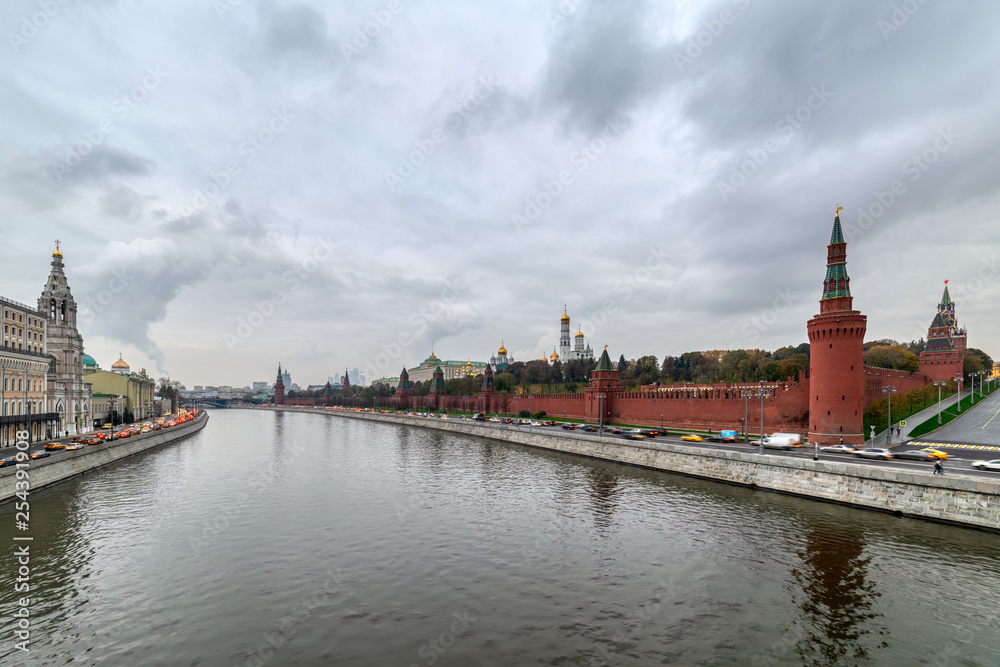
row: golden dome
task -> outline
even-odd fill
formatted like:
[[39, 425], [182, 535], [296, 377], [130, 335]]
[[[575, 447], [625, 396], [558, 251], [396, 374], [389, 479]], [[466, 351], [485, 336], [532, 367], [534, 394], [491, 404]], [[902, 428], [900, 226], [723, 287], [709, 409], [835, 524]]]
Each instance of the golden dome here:
[[119, 359], [112, 364], [112, 369], [118, 369], [127, 370], [130, 368], [128, 364], [123, 361], [121, 353]]
[[561, 318], [561, 322], [565, 324], [570, 322], [570, 318], [568, 315], [566, 306], [564, 304], [564, 314]]
[[578, 332], [575, 336], [575, 338], [583, 338], [584, 336], [582, 333], [582, 326], [579, 330], [578, 328]]
[[558, 361], [559, 357], [559, 356], [555, 350], [555, 347], [552, 354], [549, 358], [549, 361], [554, 363], [554, 362]]
[[502, 342], [497, 354], [501, 356], [503, 356], [507, 355], [507, 351]]
[[57, 257], [62, 258], [63, 256], [59, 248], [60, 240], [55, 240], [56, 248], [55, 250], [52, 254], [53, 257]]

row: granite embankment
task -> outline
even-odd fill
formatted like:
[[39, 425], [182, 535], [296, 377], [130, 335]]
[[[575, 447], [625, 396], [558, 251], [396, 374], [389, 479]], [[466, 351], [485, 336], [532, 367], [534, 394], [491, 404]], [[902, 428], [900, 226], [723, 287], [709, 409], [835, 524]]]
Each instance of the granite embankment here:
[[924, 519], [1000, 532], [1000, 482], [953, 475], [943, 476], [847, 462], [816, 461], [782, 456], [720, 450], [654, 441], [640, 443], [611, 439], [598, 439], [589, 435], [524, 428], [510, 428], [474, 421], [435, 419], [388, 414], [307, 408], [280, 408], [285, 411], [310, 413], [429, 428], [675, 473]]
[[[57, 452], [47, 458], [31, 460], [27, 468], [29, 487], [32, 492], [89, 472], [119, 460], [162, 446], [170, 444], [195, 433], [205, 427], [209, 416], [203, 411], [198, 417], [186, 423], [161, 430], [99, 445], [87, 445], [82, 450]], [[16, 485], [16, 467], [5, 467], [0, 470], [0, 503], [11, 500], [18, 489]]]

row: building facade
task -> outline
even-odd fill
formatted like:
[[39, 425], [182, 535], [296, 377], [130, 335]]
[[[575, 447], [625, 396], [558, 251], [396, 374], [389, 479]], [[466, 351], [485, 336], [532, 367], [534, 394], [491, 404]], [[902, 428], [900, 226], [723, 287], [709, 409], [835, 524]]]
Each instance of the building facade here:
[[457, 378], [480, 375], [484, 372], [487, 365], [485, 362], [460, 361], [452, 360], [443, 361], [435, 356], [433, 350], [431, 355], [415, 368], [411, 368], [408, 372], [410, 381], [415, 382], [424, 382], [432, 380], [437, 369], [441, 368], [442, 376], [445, 381]]
[[[92, 367], [88, 362], [84, 367], [86, 381], [91, 385], [95, 400], [93, 419], [96, 426], [109, 422], [111, 409], [123, 416], [128, 411], [136, 421], [158, 417], [155, 393], [156, 387], [155, 380], [148, 376], [145, 369], [133, 373], [129, 366], [121, 357], [112, 364], [112, 371], [102, 370], [95, 362]], [[89, 355], [84, 355], [86, 360], [93, 361]]]
[[495, 355], [491, 356], [489, 363], [497, 372], [504, 372], [508, 365], [515, 363], [515, 361], [512, 355], [508, 355], [508, 352], [502, 341], [500, 347]]
[[51, 359], [46, 353], [46, 321], [34, 308], [0, 297], [0, 319], [3, 323], [3, 336], [0, 348], [0, 444], [6, 446], [16, 443], [16, 431], [29, 431], [32, 442], [47, 437], [59, 428], [58, 415], [49, 411], [47, 403], [47, 374], [49, 370]]
[[47, 381], [48, 397], [48, 411], [59, 414], [58, 432], [83, 433], [91, 430], [92, 418], [92, 401], [91, 390], [84, 381], [83, 358], [83, 339], [77, 328], [77, 305], [71, 293], [65, 274], [62, 254], [57, 243], [56, 249], [52, 254], [50, 274], [38, 300], [38, 311], [47, 321], [47, 352], [53, 358]]

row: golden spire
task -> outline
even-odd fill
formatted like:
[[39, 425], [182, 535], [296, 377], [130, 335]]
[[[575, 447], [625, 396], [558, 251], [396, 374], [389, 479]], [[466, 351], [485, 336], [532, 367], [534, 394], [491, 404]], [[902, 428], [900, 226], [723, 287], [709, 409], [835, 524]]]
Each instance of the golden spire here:
[[63, 256], [59, 248], [60, 242], [57, 238], [55, 241], [55, 246], [56, 246], [55, 250], [52, 254], [53, 257], [57, 257], [62, 258]]
[[561, 318], [561, 322], [565, 324], [569, 324], [570, 318], [568, 315], [567, 309], [567, 305], [565, 303], [564, 305], [564, 314]]

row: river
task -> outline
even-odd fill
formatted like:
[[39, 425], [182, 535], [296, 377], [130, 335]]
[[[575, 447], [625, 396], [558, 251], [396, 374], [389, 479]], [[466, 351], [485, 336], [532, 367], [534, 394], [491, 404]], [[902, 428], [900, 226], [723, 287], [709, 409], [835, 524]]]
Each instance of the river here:
[[1000, 665], [1000, 536], [413, 427], [400, 427], [325, 415], [216, 409], [206, 429], [178, 444], [140, 455], [31, 495], [31, 637], [28, 654], [14, 648], [15, 571], [14, 505], [0, 506], [3, 632], [2, 665], [400, 665]]

